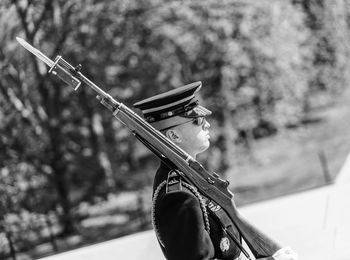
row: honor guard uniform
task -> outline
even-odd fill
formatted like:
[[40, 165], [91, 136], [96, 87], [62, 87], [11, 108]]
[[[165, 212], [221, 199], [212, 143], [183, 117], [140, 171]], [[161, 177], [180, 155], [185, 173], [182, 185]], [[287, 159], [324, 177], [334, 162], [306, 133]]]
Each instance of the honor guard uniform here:
[[[232, 223], [228, 228], [234, 236], [233, 238], [227, 234], [220, 219], [214, 213], [222, 208], [210, 201], [199, 192], [197, 188], [186, 182], [174, 171], [162, 162], [154, 177], [153, 192], [152, 221], [156, 235], [162, 250], [165, 256], [168, 260], [192, 260], [196, 259], [200, 260], [215, 259], [238, 259], [241, 252], [240, 248], [237, 244], [241, 245], [241, 238], [239, 233]], [[172, 127], [176, 126], [175, 117], [183, 117], [192, 119], [209, 116], [212, 112], [199, 104], [195, 94], [201, 89], [201, 82], [196, 82], [146, 99], [136, 103], [134, 107], [139, 108], [142, 112], [146, 120], [158, 130], [163, 131]]]

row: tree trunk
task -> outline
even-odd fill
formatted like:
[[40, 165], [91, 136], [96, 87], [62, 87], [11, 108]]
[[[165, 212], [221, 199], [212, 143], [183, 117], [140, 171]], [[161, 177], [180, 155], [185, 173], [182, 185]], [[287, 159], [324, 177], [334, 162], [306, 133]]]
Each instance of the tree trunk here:
[[14, 260], [18, 259], [16, 257], [16, 253], [13, 241], [12, 242], [12, 238], [11, 235], [9, 231], [5, 230], [5, 234], [8, 241], [10, 252], [10, 254], [13, 260]]
[[60, 115], [61, 107], [61, 85], [52, 85], [52, 89], [48, 95], [48, 99], [44, 102], [49, 119], [48, 124], [48, 132], [49, 140], [48, 151], [50, 155], [49, 160], [53, 171], [53, 175], [54, 185], [56, 189], [58, 197], [58, 201], [62, 209], [62, 214], [60, 219], [63, 227], [63, 233], [68, 234], [73, 233], [75, 229], [74, 227], [74, 223], [71, 211], [71, 203], [69, 197], [69, 185], [66, 179], [67, 169], [66, 164], [64, 158], [64, 151], [62, 151], [62, 146], [64, 143], [61, 127], [61, 113]]
[[57, 253], [58, 252], [58, 248], [56, 242], [54, 233], [52, 229], [52, 224], [49, 217], [48, 213], [46, 214], [45, 215], [45, 221], [49, 232], [50, 242], [52, 246], [53, 250], [53, 251]]
[[225, 172], [233, 166], [235, 161], [235, 145], [234, 143], [236, 135], [236, 131], [234, 128], [233, 119], [230, 102], [232, 102], [232, 94], [230, 86], [227, 84], [225, 84], [225, 80], [222, 79], [225, 75], [221, 75], [220, 82], [220, 98], [223, 100], [222, 105], [221, 113], [222, 119], [221, 126], [222, 124], [221, 139], [221, 144], [222, 154], [220, 172], [225, 176]]

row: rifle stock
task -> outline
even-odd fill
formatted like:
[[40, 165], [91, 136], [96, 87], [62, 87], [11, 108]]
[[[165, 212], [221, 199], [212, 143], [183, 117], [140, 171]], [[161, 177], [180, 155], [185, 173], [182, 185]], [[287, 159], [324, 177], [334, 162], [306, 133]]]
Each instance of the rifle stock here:
[[263, 258], [272, 256], [281, 247], [275, 242], [252, 225], [241, 216], [238, 211], [233, 200], [233, 195], [228, 189], [228, 182], [219, 178], [219, 176], [204, 169], [197, 161], [155, 129], [142, 118], [133, 111], [123, 104], [115, 100], [107, 93], [101, 89], [81, 73], [79, 66], [74, 67], [64, 60], [61, 56], [57, 56], [55, 62], [51, 60], [38, 50], [22, 39], [17, 37], [17, 39], [21, 45], [50, 67], [49, 73], [56, 75], [70, 86], [77, 90], [81, 82], [83, 82], [98, 93], [97, 97], [104, 106], [112, 112], [115, 117], [131, 130], [133, 134], [139, 137], [151, 147], [153, 152], [162, 159], [168, 159], [177, 171], [178, 170], [182, 177], [196, 187], [205, 196], [211, 199], [223, 208], [241, 234], [252, 253], [257, 258]]

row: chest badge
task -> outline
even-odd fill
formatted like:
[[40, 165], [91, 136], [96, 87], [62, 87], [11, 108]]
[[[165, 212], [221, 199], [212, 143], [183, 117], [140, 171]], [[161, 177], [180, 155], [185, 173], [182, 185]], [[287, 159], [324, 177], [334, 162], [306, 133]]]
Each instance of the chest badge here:
[[228, 238], [226, 237], [222, 237], [221, 241], [220, 242], [220, 248], [222, 252], [224, 252], [228, 250], [230, 246], [230, 242]]

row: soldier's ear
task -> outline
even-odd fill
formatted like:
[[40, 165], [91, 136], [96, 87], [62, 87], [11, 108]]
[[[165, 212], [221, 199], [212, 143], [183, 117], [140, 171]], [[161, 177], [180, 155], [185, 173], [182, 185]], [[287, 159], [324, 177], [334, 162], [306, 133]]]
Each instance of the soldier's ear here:
[[181, 141], [180, 135], [178, 134], [176, 130], [172, 129], [168, 129], [170, 130], [167, 130], [165, 134], [169, 139], [175, 143], [180, 143]]

